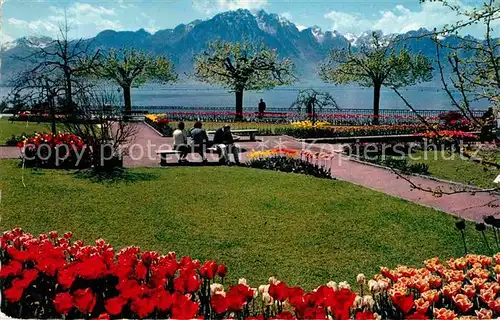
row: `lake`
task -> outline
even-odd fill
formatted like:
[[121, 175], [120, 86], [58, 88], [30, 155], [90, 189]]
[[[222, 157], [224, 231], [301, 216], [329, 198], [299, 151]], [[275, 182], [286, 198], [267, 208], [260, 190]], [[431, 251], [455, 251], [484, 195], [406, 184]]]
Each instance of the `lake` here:
[[[132, 104], [137, 107], [154, 106], [179, 106], [200, 108], [206, 106], [233, 107], [235, 98], [233, 94], [224, 89], [200, 84], [177, 84], [173, 85], [147, 85], [132, 90]], [[261, 97], [267, 104], [269, 112], [274, 108], [285, 108], [290, 106], [301, 89], [313, 88], [322, 91], [329, 92], [336, 100], [341, 109], [357, 108], [364, 109], [372, 109], [373, 89], [354, 86], [340, 86], [326, 85], [322, 83], [305, 83], [291, 87], [279, 87], [271, 90], [255, 92], [244, 92], [244, 106], [256, 107]], [[452, 109], [449, 97], [441, 89], [441, 84], [436, 82], [418, 86], [409, 87], [400, 90], [405, 97], [416, 109], [425, 110], [435, 110]], [[381, 95], [381, 109], [407, 109], [403, 101], [389, 89], [383, 88]], [[9, 92], [9, 88], [0, 87], [0, 99]], [[480, 109], [487, 109], [487, 103], [476, 103], [474, 107]]]

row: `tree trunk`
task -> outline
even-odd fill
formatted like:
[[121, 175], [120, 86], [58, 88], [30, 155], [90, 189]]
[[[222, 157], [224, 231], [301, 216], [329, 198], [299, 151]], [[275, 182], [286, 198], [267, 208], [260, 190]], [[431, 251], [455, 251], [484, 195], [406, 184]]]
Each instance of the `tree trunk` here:
[[123, 91], [125, 108], [124, 116], [124, 120], [128, 121], [130, 119], [131, 115], [132, 108], [131, 103], [131, 87], [129, 86], [124, 86], [126, 87], [122, 87]]
[[237, 91], [235, 92], [236, 102], [236, 114], [235, 119], [238, 120], [242, 120], [243, 118], [243, 90], [239, 91]]
[[379, 116], [380, 102], [381, 86], [383, 86], [379, 83], [375, 83], [374, 86], [374, 91], [373, 110], [373, 124], [379, 124]]
[[66, 101], [65, 112], [70, 114], [70, 116], [74, 119], [76, 116], [72, 100], [72, 88], [71, 75], [67, 73], [65, 74], [66, 82], [66, 98], [65, 96]]
[[51, 130], [54, 137], [57, 133], [56, 124], [55, 105], [53, 98], [49, 98], [49, 107], [51, 115]]

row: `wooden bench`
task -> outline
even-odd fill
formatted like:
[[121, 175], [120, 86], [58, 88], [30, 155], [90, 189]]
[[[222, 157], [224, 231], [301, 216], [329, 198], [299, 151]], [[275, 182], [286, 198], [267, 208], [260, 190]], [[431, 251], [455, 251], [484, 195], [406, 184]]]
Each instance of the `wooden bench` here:
[[[231, 130], [231, 133], [236, 134], [242, 134], [249, 135], [250, 139], [250, 141], [254, 141], [257, 139], [255, 139], [258, 132], [258, 130], [256, 129], [239, 129], [235, 130]], [[208, 131], [207, 134], [215, 134], [216, 131]]]
[[[167, 156], [174, 155], [178, 155], [182, 152], [176, 150], [170, 149], [168, 150], [157, 150], [156, 153], [160, 155], [160, 166], [167, 166]], [[218, 153], [218, 151], [216, 147], [209, 147], [211, 148], [207, 148], [206, 151], [208, 153]], [[193, 149], [192, 148], [190, 153], [193, 153]]]

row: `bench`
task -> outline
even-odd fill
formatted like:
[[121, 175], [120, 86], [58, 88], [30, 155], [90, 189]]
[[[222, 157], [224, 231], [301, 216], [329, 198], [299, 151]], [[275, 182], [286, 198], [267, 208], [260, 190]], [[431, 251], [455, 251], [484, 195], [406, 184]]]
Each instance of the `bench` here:
[[[170, 149], [168, 150], [157, 150], [156, 153], [160, 155], [160, 166], [167, 166], [167, 156], [173, 155], [177, 155], [182, 153], [176, 150]], [[207, 148], [206, 151], [208, 153], [218, 153], [218, 152], [217, 148], [213, 147], [209, 147], [211, 148]], [[194, 150], [191, 150], [191, 154], [193, 151]]]
[[[250, 141], [254, 141], [257, 139], [255, 139], [258, 132], [258, 130], [256, 129], [238, 129], [236, 130], [231, 130], [231, 133], [236, 134], [248, 134], [250, 137]], [[216, 131], [208, 131], [207, 134], [215, 134]]]

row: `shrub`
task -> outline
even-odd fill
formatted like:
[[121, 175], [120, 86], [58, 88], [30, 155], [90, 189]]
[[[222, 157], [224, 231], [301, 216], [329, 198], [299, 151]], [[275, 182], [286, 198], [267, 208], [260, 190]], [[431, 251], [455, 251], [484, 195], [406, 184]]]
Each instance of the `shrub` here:
[[8, 146], [16, 146], [25, 139], [24, 136], [17, 136], [13, 135], [5, 141], [5, 144]]

